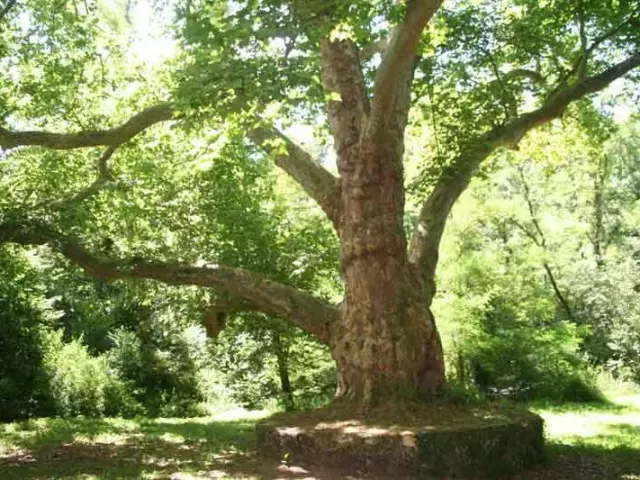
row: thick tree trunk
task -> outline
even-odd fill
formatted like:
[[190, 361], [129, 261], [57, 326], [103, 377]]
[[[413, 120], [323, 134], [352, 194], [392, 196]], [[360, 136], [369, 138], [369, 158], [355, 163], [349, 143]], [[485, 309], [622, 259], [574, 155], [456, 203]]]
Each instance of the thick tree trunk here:
[[405, 232], [403, 226], [404, 197], [401, 146], [392, 139], [387, 143], [361, 147], [351, 154], [358, 158], [341, 158], [342, 180], [340, 218], [341, 260], [346, 289], [346, 293], [342, 315], [332, 329], [331, 350], [339, 368], [337, 398], [370, 406], [397, 398], [418, 397], [444, 389], [444, 367], [441, 344], [429, 306], [430, 302], [424, 280], [413, 272], [407, 260]]
[[364, 304], [347, 306], [343, 317], [336, 326], [336, 335], [332, 345], [332, 352], [338, 368], [338, 380], [337, 399], [372, 406], [389, 401], [423, 398], [444, 389], [444, 366], [440, 338], [428, 307], [411, 301], [395, 309], [382, 288], [370, 289], [361, 284], [360, 293], [381, 294], [380, 300]]

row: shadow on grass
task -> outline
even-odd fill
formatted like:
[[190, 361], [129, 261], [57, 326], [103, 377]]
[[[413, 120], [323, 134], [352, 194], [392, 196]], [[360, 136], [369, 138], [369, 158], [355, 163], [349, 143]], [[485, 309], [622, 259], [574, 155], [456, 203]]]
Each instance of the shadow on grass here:
[[208, 419], [186, 420], [133, 420], [45, 419], [14, 424], [0, 432], [0, 478], [74, 478], [84, 475], [93, 475], [99, 478], [139, 478], [151, 474], [165, 478], [175, 472], [208, 470], [230, 465], [246, 458], [253, 445], [255, 421], [216, 422]]
[[286, 466], [277, 459], [266, 459], [255, 455], [255, 420], [217, 421], [210, 419], [146, 419], [132, 420], [110, 419], [101, 420], [85, 419], [43, 419], [4, 426], [0, 425], [0, 479], [93, 479], [148, 478], [186, 480], [208, 478], [291, 478], [311, 478], [324, 479], [345, 478], [341, 473], [311, 472], [295, 466]]

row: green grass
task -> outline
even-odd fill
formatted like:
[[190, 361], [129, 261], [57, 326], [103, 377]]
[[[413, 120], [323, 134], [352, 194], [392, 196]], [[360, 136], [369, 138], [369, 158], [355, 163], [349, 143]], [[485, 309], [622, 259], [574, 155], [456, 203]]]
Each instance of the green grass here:
[[[254, 426], [259, 415], [238, 411], [212, 417], [185, 419], [39, 419], [0, 425], [0, 479], [107, 479], [134, 478], [188, 480], [208, 478], [344, 478], [314, 470], [310, 472], [257, 458], [254, 453]], [[532, 404], [531, 408], [545, 418], [548, 438], [548, 464], [523, 473], [518, 479], [612, 479], [623, 480], [640, 479], [640, 393], [619, 395], [609, 404], [572, 404], [556, 405]]]
[[533, 404], [530, 408], [545, 418], [548, 457], [548, 468], [557, 470], [559, 474], [556, 478], [625, 479], [623, 480], [640, 479], [640, 393], [620, 393], [605, 404], [571, 404], [555, 405]]
[[172, 476], [184, 480], [194, 478], [251, 478], [255, 467], [252, 456], [255, 420], [263, 415], [245, 412], [232, 412], [213, 417], [185, 419], [170, 418], [125, 420], [116, 418], [110, 419], [40, 419], [0, 425], [0, 479], [66, 479], [167, 478]]

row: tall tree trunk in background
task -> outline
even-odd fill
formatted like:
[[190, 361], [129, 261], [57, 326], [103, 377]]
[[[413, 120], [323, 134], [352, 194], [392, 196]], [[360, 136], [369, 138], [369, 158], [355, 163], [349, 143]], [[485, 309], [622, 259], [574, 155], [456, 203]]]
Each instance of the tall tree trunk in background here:
[[596, 263], [598, 267], [604, 266], [604, 256], [603, 247], [605, 233], [603, 221], [604, 211], [604, 192], [609, 170], [609, 160], [606, 154], [599, 157], [598, 167], [595, 175], [594, 184], [593, 209], [593, 222], [591, 239]]
[[272, 343], [276, 357], [279, 377], [280, 379], [283, 404], [286, 411], [293, 411], [295, 408], [292, 385], [291, 384], [289, 372], [289, 354], [288, 349], [283, 346], [281, 336], [279, 332], [272, 332]]

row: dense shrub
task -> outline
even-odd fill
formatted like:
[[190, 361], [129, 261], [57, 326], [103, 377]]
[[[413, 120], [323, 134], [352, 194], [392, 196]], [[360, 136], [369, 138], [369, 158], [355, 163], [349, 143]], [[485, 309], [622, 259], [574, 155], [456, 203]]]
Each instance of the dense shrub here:
[[605, 368], [620, 380], [628, 380], [640, 383], [640, 302], [638, 302], [638, 279], [640, 275], [640, 269], [635, 258], [624, 258], [596, 268], [588, 265], [580, 265], [574, 272], [575, 283], [576, 311], [580, 322], [589, 327], [588, 334], [583, 345], [583, 350], [594, 365]]
[[41, 332], [51, 313], [37, 288], [37, 279], [25, 259], [13, 249], [3, 246], [0, 250], [0, 422], [37, 415], [47, 415], [52, 413], [52, 405], [48, 390], [47, 376], [43, 368], [43, 353], [41, 347]]
[[48, 375], [50, 392], [53, 399], [56, 414], [65, 417], [82, 415], [92, 417], [98, 417], [106, 415], [116, 415], [129, 416], [139, 412], [139, 408], [130, 396], [128, 386], [117, 376], [117, 372], [109, 368], [106, 356], [91, 356], [86, 346], [78, 339], [65, 344], [62, 340], [62, 331], [48, 333], [46, 342], [45, 367]]
[[194, 326], [182, 328], [170, 312], [163, 312], [142, 323], [136, 332], [120, 329], [112, 334], [113, 348], [108, 354], [109, 364], [130, 387], [131, 395], [143, 406], [147, 415], [180, 416], [189, 416], [199, 413], [199, 405], [210, 398], [211, 376], [207, 374], [209, 359], [205, 333], [202, 328]]
[[521, 265], [517, 276], [500, 269], [498, 265], [477, 254], [460, 261], [450, 277], [446, 278], [448, 290], [437, 298], [435, 309], [441, 325], [449, 368], [457, 382], [473, 385], [484, 394], [495, 396], [508, 396], [523, 399], [545, 399], [559, 401], [593, 401], [601, 398], [580, 348], [589, 329], [563, 319], [552, 293], [536, 276], [536, 266]]

